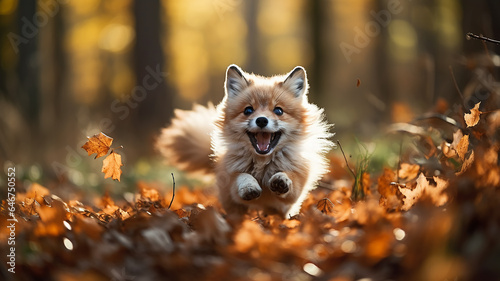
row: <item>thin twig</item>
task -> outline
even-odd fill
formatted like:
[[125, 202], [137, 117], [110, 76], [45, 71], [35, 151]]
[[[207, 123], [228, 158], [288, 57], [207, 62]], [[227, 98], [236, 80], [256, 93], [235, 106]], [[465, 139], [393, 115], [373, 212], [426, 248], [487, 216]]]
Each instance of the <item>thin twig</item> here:
[[399, 177], [399, 173], [401, 166], [401, 159], [402, 151], [403, 139], [401, 139], [400, 148], [399, 157], [397, 171], [396, 175], [397, 177], [397, 182], [398, 184], [400, 179]]
[[466, 34], [466, 38], [468, 39], [472, 38], [485, 41], [488, 42], [500, 45], [500, 41], [486, 37], [481, 35], [477, 35], [469, 32], [469, 33]]
[[455, 86], [457, 91], [461, 98], [462, 102], [464, 101], [464, 98], [462, 93], [459, 87], [454, 74], [453, 70], [451, 66], [449, 66], [449, 69]]
[[174, 200], [175, 194], [175, 180], [174, 175], [172, 172], [171, 174], [173, 182], [173, 193], [170, 204], [169, 204], [168, 208], [169, 210]]
[[356, 176], [354, 172], [350, 167], [348, 163], [348, 161], [346, 157], [340, 142], [338, 139], [337, 142], [340, 148], [344, 158], [347, 166], [349, 170], [355, 179], [356, 179]]

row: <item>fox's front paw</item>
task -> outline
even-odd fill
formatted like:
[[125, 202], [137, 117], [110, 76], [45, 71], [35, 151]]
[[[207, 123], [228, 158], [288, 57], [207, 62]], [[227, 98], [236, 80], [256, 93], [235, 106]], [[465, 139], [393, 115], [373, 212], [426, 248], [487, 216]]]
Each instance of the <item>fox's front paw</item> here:
[[248, 174], [243, 173], [238, 176], [236, 183], [237, 183], [238, 195], [240, 198], [246, 201], [252, 200], [257, 198], [261, 196], [262, 190], [257, 181], [254, 177]]
[[285, 173], [281, 172], [278, 172], [271, 177], [270, 182], [270, 190], [279, 195], [287, 193], [290, 189], [292, 185], [292, 182]]

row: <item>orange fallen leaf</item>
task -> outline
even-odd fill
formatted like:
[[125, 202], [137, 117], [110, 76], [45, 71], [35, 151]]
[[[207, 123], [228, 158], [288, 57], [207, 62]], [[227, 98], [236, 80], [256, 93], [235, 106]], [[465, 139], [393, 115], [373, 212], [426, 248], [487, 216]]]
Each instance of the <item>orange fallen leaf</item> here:
[[399, 178], [404, 179], [410, 180], [416, 178], [420, 169], [420, 165], [406, 163], [402, 163], [400, 167], [399, 174]]
[[469, 150], [469, 135], [463, 135], [461, 130], [457, 130], [453, 135], [453, 141], [451, 144], [447, 143], [444, 140], [441, 146], [443, 154], [447, 157], [450, 158], [457, 156], [464, 162], [465, 156]]
[[458, 155], [462, 161], [465, 159], [465, 154], [467, 153], [469, 145], [469, 135], [466, 135], [461, 138], [456, 147], [456, 150]]
[[467, 127], [472, 127], [476, 125], [479, 121], [480, 120], [480, 116], [482, 113], [483, 112], [479, 111], [480, 103], [482, 102], [478, 102], [475, 106], [474, 108], [470, 109], [470, 112], [472, 113], [465, 113], [464, 115], [464, 119], [467, 125]]
[[94, 153], [96, 153], [96, 155], [95, 159], [105, 155], [107, 154], [109, 150], [113, 140], [113, 138], [111, 138], [101, 132], [100, 133], [88, 138], [88, 141], [81, 147], [84, 149], [88, 152], [88, 156]]
[[317, 209], [321, 211], [321, 212], [325, 214], [329, 214], [332, 212], [334, 205], [331, 201], [331, 200], [327, 198], [322, 198], [324, 199], [319, 200], [317, 204]]
[[109, 178], [110, 176], [113, 180], [117, 180], [120, 181], [120, 177], [122, 172], [120, 167], [123, 166], [121, 158], [121, 155], [116, 153], [117, 152], [112, 151], [103, 161], [102, 173], [106, 173], [105, 174], [104, 178]]
[[447, 202], [448, 198], [447, 194], [443, 192], [448, 186], [448, 181], [437, 177], [433, 177], [434, 181], [436, 182], [436, 186], [431, 185], [422, 172], [417, 179], [417, 186], [413, 189], [398, 187], [401, 192], [405, 197], [403, 200], [404, 203], [401, 210], [409, 210], [414, 204], [418, 202], [420, 198], [426, 196], [430, 198], [434, 205], [441, 206]]
[[429, 184], [423, 173], [421, 173], [417, 179], [417, 184], [415, 188], [414, 189], [410, 189], [405, 187], [398, 186], [399, 190], [405, 197], [403, 200], [403, 205], [401, 209], [406, 211], [410, 209], [414, 204], [418, 202], [421, 197], [423, 196], [425, 188], [429, 185]]
[[21, 193], [17, 196], [17, 200], [22, 201], [20, 202], [24, 201], [27, 204], [32, 204], [34, 199], [35, 200], [40, 204], [44, 203], [44, 198], [45, 196], [49, 196], [50, 194], [49, 190], [43, 186], [37, 183], [32, 183], [28, 188], [26, 193], [22, 194]]
[[448, 200], [448, 196], [444, 191], [448, 186], [448, 181], [435, 176], [433, 178], [436, 183], [436, 186], [429, 186], [426, 190], [426, 194], [431, 197], [432, 202], [437, 206], [441, 206], [445, 204]]
[[388, 209], [394, 210], [398, 210], [400, 208], [402, 195], [400, 191], [398, 190], [397, 185], [392, 184], [396, 179], [396, 175], [391, 169], [385, 168], [382, 175], [378, 179], [377, 184], [377, 188], [381, 196], [380, 199], [380, 204]]
[[455, 174], [460, 175], [462, 174], [466, 171], [471, 167], [473, 162], [474, 162], [474, 152], [473, 149], [467, 159], [465, 159], [463, 163], [460, 171]]
[[37, 224], [37, 226], [35, 229], [35, 235], [44, 236], [46, 235], [51, 236], [57, 236], [63, 234], [66, 230], [64, 226], [63, 221], [67, 219], [69, 215], [65, 209], [64, 202], [60, 201], [53, 201], [51, 206], [41, 205], [37, 210], [40, 220]]

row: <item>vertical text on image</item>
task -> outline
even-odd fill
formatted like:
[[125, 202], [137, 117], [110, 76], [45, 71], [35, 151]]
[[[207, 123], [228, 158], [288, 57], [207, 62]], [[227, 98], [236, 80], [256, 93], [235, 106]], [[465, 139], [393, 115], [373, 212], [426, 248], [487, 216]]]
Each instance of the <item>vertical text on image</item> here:
[[16, 224], [18, 221], [15, 215], [16, 207], [15, 209], [16, 193], [16, 171], [15, 167], [7, 167], [7, 187], [8, 185], [7, 194], [7, 208], [9, 213], [6, 226], [9, 230], [9, 234], [7, 242], [8, 246], [7, 262], [9, 272], [15, 273], [16, 257]]

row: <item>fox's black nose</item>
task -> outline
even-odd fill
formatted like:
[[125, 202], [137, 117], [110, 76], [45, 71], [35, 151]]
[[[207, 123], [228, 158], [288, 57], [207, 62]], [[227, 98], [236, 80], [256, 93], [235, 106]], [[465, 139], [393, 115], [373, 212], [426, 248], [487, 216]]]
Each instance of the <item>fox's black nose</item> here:
[[256, 122], [257, 126], [261, 128], [262, 128], [266, 127], [268, 123], [268, 119], [265, 117], [258, 117], [255, 122]]

